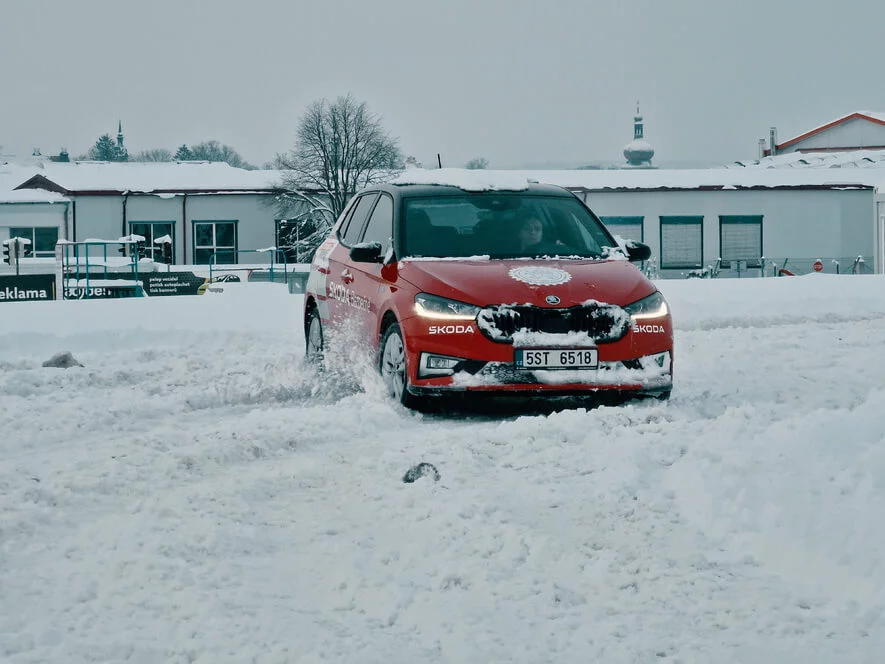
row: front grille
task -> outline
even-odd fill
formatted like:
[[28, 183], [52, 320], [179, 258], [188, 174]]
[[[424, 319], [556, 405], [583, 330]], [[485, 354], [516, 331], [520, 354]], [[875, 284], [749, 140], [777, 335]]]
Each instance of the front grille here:
[[630, 326], [630, 316], [621, 308], [614, 305], [598, 303], [587, 304], [568, 308], [545, 308], [528, 305], [501, 305], [484, 308], [477, 317], [477, 324], [484, 335], [491, 340], [500, 343], [512, 343], [513, 335], [518, 332], [564, 335], [574, 333], [583, 333], [596, 343], [610, 343], [623, 338]]

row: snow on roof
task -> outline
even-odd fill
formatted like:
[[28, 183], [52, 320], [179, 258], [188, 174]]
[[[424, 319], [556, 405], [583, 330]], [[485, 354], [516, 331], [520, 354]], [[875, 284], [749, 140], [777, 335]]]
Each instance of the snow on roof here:
[[[530, 180], [574, 189], [589, 191], [624, 190], [675, 190], [773, 188], [885, 188], [885, 150], [857, 150], [859, 151], [805, 154], [793, 153], [734, 163], [726, 167], [699, 169], [526, 170], [407, 169], [391, 181], [395, 184], [441, 184], [461, 187], [470, 190], [525, 190]], [[173, 192], [179, 191], [218, 192], [271, 191], [283, 174], [278, 170], [249, 171], [232, 167], [225, 163], [81, 163], [50, 163], [41, 168], [25, 168], [0, 165], [0, 200], [53, 202], [67, 200], [64, 196], [41, 190], [11, 190], [38, 172], [67, 191]]]
[[44, 177], [69, 192], [88, 191], [148, 192], [161, 191], [268, 191], [273, 189], [281, 177], [281, 172], [273, 170], [247, 170], [233, 167], [224, 162], [161, 162], [143, 163], [74, 162], [70, 163], [47, 163], [33, 173]]
[[6, 191], [0, 190], [0, 204], [15, 203], [55, 203], [70, 202], [69, 198], [61, 194], [43, 190], [20, 190]]
[[737, 161], [727, 167], [766, 168], [885, 168], [885, 150], [872, 150], [860, 149], [859, 150], [832, 152], [811, 152], [807, 153], [795, 152], [784, 153], [773, 157], [769, 156], [758, 160]]
[[469, 191], [485, 191], [502, 190], [515, 191], [526, 190], [529, 184], [526, 177], [514, 171], [504, 171], [477, 169], [442, 168], [433, 170], [415, 168], [407, 170], [392, 180], [390, 184], [399, 185], [415, 184], [426, 185], [441, 185], [454, 186]]
[[34, 175], [37, 169], [33, 167], [26, 167], [5, 163], [0, 165], [0, 203], [45, 203], [64, 202], [70, 200], [64, 196], [53, 192], [39, 190], [14, 190], [17, 186]]
[[871, 151], [866, 150], [840, 153], [808, 154], [794, 153], [770, 157], [757, 161], [736, 162], [726, 167], [699, 169], [628, 169], [540, 171], [519, 171], [520, 176], [573, 189], [592, 191], [619, 190], [649, 190], [666, 189], [683, 190], [706, 189], [789, 188], [885, 188], [885, 151]]

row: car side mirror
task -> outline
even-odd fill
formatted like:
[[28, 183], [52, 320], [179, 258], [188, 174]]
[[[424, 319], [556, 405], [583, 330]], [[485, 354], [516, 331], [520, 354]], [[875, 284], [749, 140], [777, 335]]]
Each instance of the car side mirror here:
[[634, 241], [630, 241], [626, 243], [627, 256], [630, 262], [641, 262], [647, 260], [651, 257], [651, 248], [647, 245], [643, 243]]
[[351, 260], [355, 262], [374, 263], [382, 263], [382, 245], [378, 242], [369, 242], [367, 243], [360, 243], [353, 246], [350, 250], [349, 255]]

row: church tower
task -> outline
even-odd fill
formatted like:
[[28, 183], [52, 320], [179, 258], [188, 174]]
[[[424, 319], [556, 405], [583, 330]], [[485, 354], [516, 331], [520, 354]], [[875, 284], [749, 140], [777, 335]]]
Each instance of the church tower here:
[[634, 136], [632, 141], [625, 147], [623, 152], [627, 162], [626, 168], [654, 168], [651, 164], [651, 160], [654, 155], [654, 150], [651, 144], [644, 139], [644, 129], [643, 118], [640, 113], [639, 102], [637, 102], [637, 109], [634, 118]]

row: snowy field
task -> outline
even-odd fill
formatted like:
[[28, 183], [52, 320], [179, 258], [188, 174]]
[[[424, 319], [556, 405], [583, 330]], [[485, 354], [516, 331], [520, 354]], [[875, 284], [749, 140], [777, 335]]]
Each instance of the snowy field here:
[[[810, 275], [796, 278], [660, 282], [676, 322], [676, 380], [672, 401], [548, 414], [424, 416], [407, 412], [383, 397], [377, 379], [366, 371], [345, 385], [319, 379], [303, 365], [300, 298], [269, 284], [192, 298], [5, 304], [0, 309], [0, 662], [390, 663], [583, 662], [882, 662], [885, 642], [885, 277]], [[442, 479], [402, 483], [404, 471], [422, 460], [435, 464]], [[60, 350], [70, 350], [85, 367], [65, 370], [40, 366]]]

